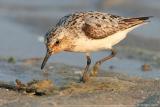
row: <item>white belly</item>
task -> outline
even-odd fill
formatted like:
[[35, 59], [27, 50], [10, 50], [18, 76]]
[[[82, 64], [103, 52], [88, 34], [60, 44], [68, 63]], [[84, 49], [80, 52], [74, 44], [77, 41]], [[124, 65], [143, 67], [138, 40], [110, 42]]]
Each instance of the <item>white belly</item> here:
[[135, 28], [139, 26], [134, 26], [136, 27], [133, 27], [129, 29], [122, 31], [119, 32], [114, 34], [102, 39], [94, 39], [96, 40], [92, 39], [84, 38], [80, 38], [77, 40], [75, 46], [77, 46], [70, 51], [79, 52], [90, 52], [99, 51], [111, 49], [112, 47], [113, 46], [120, 42], [121, 41], [126, 37], [127, 33], [134, 29]]
[[97, 39], [93, 40], [85, 38], [80, 38], [82, 39], [77, 40], [75, 45], [76, 47], [71, 51], [80, 52], [91, 52], [104, 50], [111, 49], [113, 45], [117, 44], [118, 43], [126, 37], [126, 33], [122, 32], [119, 32], [119, 33], [112, 35], [103, 39]]

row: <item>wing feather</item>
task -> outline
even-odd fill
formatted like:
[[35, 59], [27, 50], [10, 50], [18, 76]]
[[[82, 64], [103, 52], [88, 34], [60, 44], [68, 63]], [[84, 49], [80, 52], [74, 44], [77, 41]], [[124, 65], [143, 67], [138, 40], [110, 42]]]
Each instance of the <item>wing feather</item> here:
[[119, 31], [127, 29], [137, 25], [140, 24], [144, 23], [145, 21], [149, 19], [149, 17], [145, 17], [133, 18], [125, 18], [118, 16], [111, 15], [109, 16], [104, 16], [104, 18], [95, 18], [97, 17], [86, 18], [85, 21], [84, 25], [82, 29], [89, 38], [96, 39], [101, 39], [109, 36], [113, 34], [118, 32]]

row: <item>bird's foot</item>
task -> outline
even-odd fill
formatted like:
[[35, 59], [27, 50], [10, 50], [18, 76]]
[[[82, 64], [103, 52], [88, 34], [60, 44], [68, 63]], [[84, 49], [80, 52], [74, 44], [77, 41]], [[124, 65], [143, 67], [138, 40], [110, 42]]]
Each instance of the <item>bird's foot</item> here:
[[80, 82], [83, 82], [84, 83], [89, 81], [90, 77], [90, 75], [88, 73], [84, 72], [82, 78], [81, 76]]
[[93, 76], [97, 76], [99, 69], [100, 65], [101, 64], [97, 63], [93, 66], [93, 68], [90, 75]]

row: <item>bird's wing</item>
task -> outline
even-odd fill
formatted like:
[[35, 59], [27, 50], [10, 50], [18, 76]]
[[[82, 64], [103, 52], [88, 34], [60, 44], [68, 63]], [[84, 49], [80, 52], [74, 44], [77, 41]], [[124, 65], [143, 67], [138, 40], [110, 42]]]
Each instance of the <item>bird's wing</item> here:
[[109, 16], [104, 16], [103, 18], [99, 18], [95, 17], [87, 18], [86, 17], [85, 22], [82, 29], [87, 36], [88, 37], [94, 39], [102, 39], [111, 35], [118, 32], [119, 31], [121, 31], [132, 27], [145, 22], [145, 20], [147, 20], [150, 18], [148, 17], [131, 18], [125, 18], [118, 16], [111, 15]]

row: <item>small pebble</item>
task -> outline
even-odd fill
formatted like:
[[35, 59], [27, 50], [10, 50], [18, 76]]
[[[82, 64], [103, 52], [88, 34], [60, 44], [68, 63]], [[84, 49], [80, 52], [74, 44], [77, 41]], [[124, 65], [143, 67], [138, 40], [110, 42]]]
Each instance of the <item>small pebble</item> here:
[[16, 59], [13, 57], [9, 57], [8, 59], [8, 63], [16, 63]]
[[142, 71], [151, 71], [151, 66], [149, 64], [145, 64], [141, 66]]
[[108, 67], [110, 68], [108, 69], [114, 69], [116, 67], [112, 65]]

